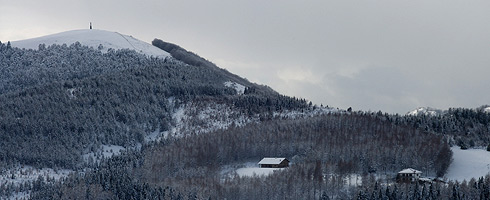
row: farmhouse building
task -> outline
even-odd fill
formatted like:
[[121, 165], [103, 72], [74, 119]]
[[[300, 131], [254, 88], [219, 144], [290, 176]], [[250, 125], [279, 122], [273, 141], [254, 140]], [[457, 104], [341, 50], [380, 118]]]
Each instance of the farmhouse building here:
[[289, 160], [288, 160], [285, 158], [264, 158], [258, 163], [261, 169], [262, 168], [284, 168], [289, 166]]
[[421, 176], [422, 172], [411, 168], [406, 168], [408, 169], [403, 169], [402, 171], [398, 172], [397, 176], [397, 180], [400, 182], [414, 182], [419, 180]]

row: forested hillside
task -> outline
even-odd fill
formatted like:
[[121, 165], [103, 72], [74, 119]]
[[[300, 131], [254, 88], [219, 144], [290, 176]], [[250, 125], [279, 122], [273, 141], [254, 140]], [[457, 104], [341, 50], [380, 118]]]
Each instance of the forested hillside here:
[[[408, 167], [423, 170], [424, 176], [443, 177], [452, 160], [451, 144], [481, 146], [489, 143], [490, 115], [482, 110], [452, 109], [443, 115], [435, 116], [422, 115], [404, 116], [364, 112], [340, 111], [314, 105], [306, 100], [282, 95], [265, 86], [255, 84], [216, 66], [211, 62], [177, 45], [155, 39], [152, 44], [170, 53], [172, 57], [156, 58], [128, 50], [109, 50], [105, 53], [79, 44], [41, 46], [36, 50], [19, 49], [0, 42], [0, 175], [15, 181], [0, 182], [0, 200], [22, 192], [34, 199], [319, 199], [443, 199], [454, 198], [489, 199], [489, 176], [463, 183], [399, 184], [394, 181], [395, 172]], [[223, 173], [232, 166], [257, 161], [264, 157], [285, 157], [291, 161], [291, 166], [265, 177], [240, 176], [236, 173]], [[69, 169], [76, 173], [56, 179], [40, 175], [37, 180], [16, 182], [16, 178], [32, 170], [25, 165], [35, 168]], [[124, 150], [118, 155], [104, 157], [98, 150], [105, 145], [116, 145]], [[82, 155], [97, 155], [96, 161], [87, 162]], [[20, 169], [18, 174], [11, 170]]]
[[[307, 106], [305, 101], [284, 96], [260, 86], [246, 82], [249, 86], [245, 95], [238, 95], [234, 89], [224, 85], [230, 78], [207, 67], [191, 66], [171, 58], [165, 59], [153, 58], [128, 50], [109, 51], [103, 54], [96, 50], [76, 43], [70, 46], [64, 45], [40, 46], [39, 50], [23, 50], [0, 43], [0, 81], [0, 163], [0, 167], [18, 163], [42, 167], [52, 167], [75, 168], [80, 166], [80, 156], [95, 149], [102, 144], [118, 145], [128, 147], [142, 143], [145, 135], [157, 129], [163, 131], [168, 129], [172, 114], [179, 104], [205, 97], [211, 98], [249, 114], [275, 110], [300, 108]], [[177, 99], [169, 104], [169, 98]]]
[[[378, 173], [389, 173], [408, 166], [420, 168], [434, 175], [444, 173], [450, 163], [451, 153], [448, 145], [438, 136], [425, 133], [409, 127], [393, 126], [388, 122], [375, 117], [355, 114], [351, 115], [330, 114], [310, 118], [290, 120], [274, 119], [265, 123], [251, 124], [241, 128], [232, 128], [201, 135], [178, 138], [168, 138], [153, 146], [146, 148], [140, 153], [113, 158], [99, 168], [86, 175], [76, 179], [70, 179], [62, 185], [54, 185], [40, 191], [39, 197], [66, 198], [74, 194], [82, 194], [93, 197], [127, 198], [131, 197], [144, 198], [158, 198], [166, 197], [170, 199], [186, 198], [195, 199], [310, 199], [318, 198], [322, 195], [331, 197], [354, 198], [360, 189], [345, 182], [346, 177], [352, 174], [362, 174], [362, 183], [367, 187], [376, 181], [369, 174]], [[229, 164], [259, 159], [271, 155], [291, 158], [294, 166], [278, 172], [266, 178], [221, 175], [222, 166]]]
[[32, 86], [41, 85], [64, 80], [81, 79], [87, 77], [120, 71], [126, 69], [144, 66], [147, 61], [145, 56], [137, 53], [124, 50], [115, 51], [110, 49], [104, 56], [100, 51], [83, 46], [79, 43], [75, 43], [70, 45], [52, 45], [47, 47], [43, 44], [39, 45], [38, 50], [13, 48], [8, 44], [0, 44], [0, 94], [20, 89], [25, 89]]
[[484, 110], [487, 106], [483, 106], [477, 109], [465, 108], [452, 108], [438, 115], [408, 115], [404, 116], [390, 115], [388, 119], [395, 124], [409, 125], [427, 131], [447, 136], [451, 139], [450, 143], [465, 148], [478, 146], [483, 147], [490, 145], [490, 113]]

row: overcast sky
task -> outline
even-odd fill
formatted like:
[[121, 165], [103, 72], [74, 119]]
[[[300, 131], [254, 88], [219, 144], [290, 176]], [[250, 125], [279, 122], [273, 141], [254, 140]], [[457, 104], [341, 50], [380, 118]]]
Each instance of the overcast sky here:
[[156, 0], [31, 0], [0, 0], [0, 41], [4, 42], [25, 39], [70, 30], [88, 28], [89, 22], [93, 23], [94, 28], [120, 32], [150, 43], [155, 37], [175, 43], [208, 59], [226, 69], [259, 84], [265, 84], [284, 94], [308, 99], [316, 103], [346, 109], [379, 111], [403, 114], [418, 107], [427, 106], [444, 109], [451, 107], [476, 107], [490, 103], [490, 1], [486, 0], [323, 0], [316, 1], [284, 0], [212, 0], [178, 1]]

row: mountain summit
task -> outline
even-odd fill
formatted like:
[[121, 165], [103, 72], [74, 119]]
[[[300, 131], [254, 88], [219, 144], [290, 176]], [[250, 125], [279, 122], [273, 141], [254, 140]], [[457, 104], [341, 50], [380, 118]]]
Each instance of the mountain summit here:
[[54, 44], [60, 45], [65, 44], [69, 45], [79, 41], [84, 46], [88, 46], [106, 52], [111, 48], [115, 50], [122, 49], [129, 49], [150, 56], [165, 58], [170, 56], [169, 53], [152, 45], [127, 35], [121, 34], [122, 33], [93, 29], [84, 29], [80, 30], [73, 30], [35, 38], [11, 42], [12, 46], [20, 48], [31, 49], [38, 49], [40, 44], [44, 44], [47, 46]]

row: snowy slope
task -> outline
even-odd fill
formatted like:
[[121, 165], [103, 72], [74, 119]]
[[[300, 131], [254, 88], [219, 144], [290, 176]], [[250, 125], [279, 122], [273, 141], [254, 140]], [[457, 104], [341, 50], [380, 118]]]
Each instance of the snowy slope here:
[[31, 39], [10, 42], [12, 46], [20, 48], [33, 49], [38, 49], [40, 43], [48, 46], [52, 44], [58, 44], [60, 45], [65, 44], [69, 45], [78, 41], [83, 45], [98, 49], [100, 44], [104, 47], [100, 50], [105, 53], [110, 48], [115, 50], [122, 49], [130, 49], [151, 56], [163, 58], [171, 56], [168, 52], [162, 50], [152, 45], [134, 38], [131, 36], [124, 35], [117, 32], [93, 29], [85, 29], [81, 30], [74, 30], [40, 37]]
[[489, 173], [490, 173], [490, 152], [483, 149], [472, 149], [462, 150], [458, 147], [452, 147], [451, 149], [453, 153], [453, 161], [449, 167], [446, 177], [451, 180], [456, 180], [461, 181], [466, 179], [468, 181], [472, 178], [476, 179]]

